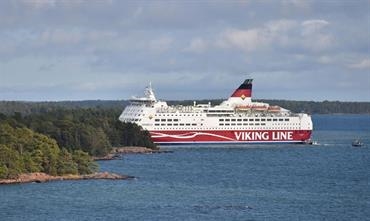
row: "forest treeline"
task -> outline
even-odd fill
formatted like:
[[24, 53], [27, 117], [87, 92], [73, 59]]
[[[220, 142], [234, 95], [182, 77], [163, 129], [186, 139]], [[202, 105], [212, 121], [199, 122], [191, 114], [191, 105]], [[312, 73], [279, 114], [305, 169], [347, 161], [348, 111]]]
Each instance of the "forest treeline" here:
[[[311, 114], [370, 114], [370, 102], [352, 102], [330, 101], [324, 101], [320, 102], [310, 101], [302, 101], [280, 100], [276, 100], [256, 99], [255, 102], [262, 102], [267, 103], [271, 105], [276, 105], [292, 111], [293, 112], [298, 113], [303, 112]], [[225, 99], [216, 99], [214, 100], [197, 100], [196, 103], [202, 104], [206, 104], [210, 102], [213, 106], [221, 103]], [[179, 104], [184, 105], [193, 105], [194, 101], [190, 100], [185, 100], [183, 101], [168, 101], [169, 104], [175, 105]]]
[[151, 141], [149, 132], [144, 130], [136, 124], [128, 123], [122, 123], [117, 119], [121, 111], [117, 109], [97, 108], [77, 108], [67, 109], [59, 107], [47, 111], [24, 114], [18, 112], [8, 115], [0, 113], [0, 178], [15, 178], [19, 173], [32, 172], [44, 172], [52, 175], [73, 174], [87, 174], [96, 171], [96, 164], [93, 163], [91, 156], [103, 156], [109, 153], [113, 147], [122, 146], [142, 146], [157, 149], [156, 145]]
[[45, 135], [33, 131], [25, 127], [18, 127], [12, 126], [8, 123], [3, 121], [0, 124], [0, 179], [15, 179], [20, 173], [43, 172], [52, 175], [75, 174], [89, 174], [97, 170], [97, 164], [93, 162], [90, 156], [85, 152], [78, 150], [69, 151], [64, 148], [60, 148], [55, 140]]
[[[88, 100], [84, 101], [71, 101], [49, 102], [33, 102], [11, 101], [0, 101], [0, 112], [8, 116], [17, 112], [26, 115], [37, 113], [46, 113], [55, 111], [61, 108], [66, 109], [88, 109], [113, 110], [121, 112], [128, 103], [126, 100]], [[275, 100], [257, 99], [253, 101], [269, 103], [271, 105], [277, 105], [295, 112], [304, 112], [312, 114], [370, 114], [370, 102], [353, 102], [331, 101], [303, 101], [281, 100]], [[180, 101], [166, 101], [170, 104], [193, 105], [194, 100], [182, 100]], [[225, 99], [215, 99], [211, 100], [196, 100], [197, 103], [206, 103], [211, 102], [212, 105], [219, 104]]]

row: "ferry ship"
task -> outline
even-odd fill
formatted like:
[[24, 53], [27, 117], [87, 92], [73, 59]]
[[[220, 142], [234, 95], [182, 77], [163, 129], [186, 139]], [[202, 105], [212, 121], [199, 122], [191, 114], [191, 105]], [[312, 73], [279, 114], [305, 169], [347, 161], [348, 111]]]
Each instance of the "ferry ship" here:
[[197, 104], [195, 101], [191, 106], [175, 105], [170, 106], [164, 101], [157, 100], [150, 83], [145, 89], [143, 97], [132, 97], [129, 104], [120, 115], [119, 120], [123, 122], [129, 122], [138, 124], [144, 129], [149, 131], [153, 142], [159, 144], [180, 144], [203, 143], [304, 143], [310, 140], [313, 127], [311, 116], [305, 113], [294, 113], [279, 106], [273, 106], [266, 103], [252, 101], [252, 79], [246, 79], [231, 95], [229, 98], [218, 105], [204, 104]]

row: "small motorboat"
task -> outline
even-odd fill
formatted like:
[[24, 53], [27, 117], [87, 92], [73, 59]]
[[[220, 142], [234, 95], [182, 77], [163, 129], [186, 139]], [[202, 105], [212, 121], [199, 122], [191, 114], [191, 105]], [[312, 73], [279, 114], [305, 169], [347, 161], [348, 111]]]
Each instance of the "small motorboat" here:
[[318, 142], [310, 139], [309, 139], [304, 142], [304, 143], [308, 145], [318, 145]]
[[360, 147], [364, 145], [360, 140], [356, 139], [357, 140], [352, 141], [352, 146], [355, 147]]

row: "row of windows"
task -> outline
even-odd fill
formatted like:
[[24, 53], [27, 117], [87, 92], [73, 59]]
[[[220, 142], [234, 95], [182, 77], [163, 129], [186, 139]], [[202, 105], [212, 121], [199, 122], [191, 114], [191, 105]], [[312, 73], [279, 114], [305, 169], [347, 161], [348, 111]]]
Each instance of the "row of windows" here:
[[171, 116], [171, 117], [173, 116], [178, 117], [176, 116], [181, 116], [179, 117], [184, 116], [203, 116], [200, 114], [155, 114], [155, 116], [163, 117], [168, 116], [166, 117]]
[[[266, 123], [234, 123], [219, 123], [219, 126], [266, 126]], [[197, 124], [195, 123], [172, 123], [174, 124], [170, 123], [155, 123], [154, 126], [197, 126]]]
[[251, 118], [247, 119], [249, 118], [239, 119], [232, 118], [230, 119], [219, 119], [220, 122], [227, 121], [258, 121], [256, 122], [261, 121], [289, 121], [289, 118], [285, 118], [285, 119], [281, 118], [277, 119], [277, 118], [270, 119], [272, 118], [264, 118], [258, 119], [260, 118], [253, 119], [255, 118]]
[[173, 122], [177, 122], [180, 120], [178, 119], [155, 119], [156, 122], [162, 121], [163, 122], [167, 121], [170, 122], [175, 121]]
[[246, 123], [241, 124], [243, 123], [233, 123], [229, 124], [231, 123], [227, 123], [223, 124], [225, 123], [220, 123], [219, 126], [229, 126], [229, 125], [233, 126], [238, 125], [238, 126], [242, 125], [246, 126], [250, 125], [248, 126], [252, 126], [254, 125], [259, 126], [259, 125], [263, 126], [267, 125], [264, 123], [260, 123], [262, 124], [258, 123], [253, 124], [255, 123], [248, 123], [250, 124]]
[[160, 123], [153, 124], [156, 126], [195, 126], [198, 124], [192, 123], [193, 124], [188, 123], [184, 124], [184, 123], [177, 124], [179, 123], [173, 123], [175, 124], [170, 123], [166, 124], [164, 123], [158, 124]]
[[124, 121], [129, 122], [136, 122], [141, 121], [141, 119], [135, 118], [125, 118]]
[[[270, 118], [260, 118], [262, 119], [256, 118], [257, 119], [251, 118], [246, 118], [242, 119], [230, 118], [232, 119], [227, 118], [225, 119], [219, 119], [220, 122], [237, 122], [235, 121], [239, 122], [243, 121], [244, 122], [248, 121], [253, 122], [258, 122], [262, 121], [262, 122], [266, 121], [270, 122], [271, 121], [277, 122], [277, 121], [281, 122], [284, 121], [288, 122], [289, 120], [289, 118], [284, 118], [286, 119], [281, 118], [277, 119], [277, 118], [272, 119]], [[178, 119], [166, 119], [162, 118], [164, 119], [155, 119], [156, 122], [160, 122], [158, 121], [165, 122], [173, 122], [171, 121], [177, 122], [180, 120]]]

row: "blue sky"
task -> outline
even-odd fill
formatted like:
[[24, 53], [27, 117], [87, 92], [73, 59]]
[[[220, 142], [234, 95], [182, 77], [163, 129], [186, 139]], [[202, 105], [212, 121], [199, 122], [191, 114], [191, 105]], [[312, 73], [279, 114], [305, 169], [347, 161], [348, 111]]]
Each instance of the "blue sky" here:
[[134, 95], [140, 95], [147, 84], [151, 82], [158, 98], [170, 100], [187, 99], [227, 98], [245, 78], [254, 78], [253, 98], [268, 99], [311, 100], [370, 101], [370, 1], [330, 0], [283, 0], [197, 1], [193, 0], [179, 1], [66, 0], [1, 0], [0, 8], [0, 100], [18, 100], [41, 101], [100, 99], [107, 100], [127, 99]]

